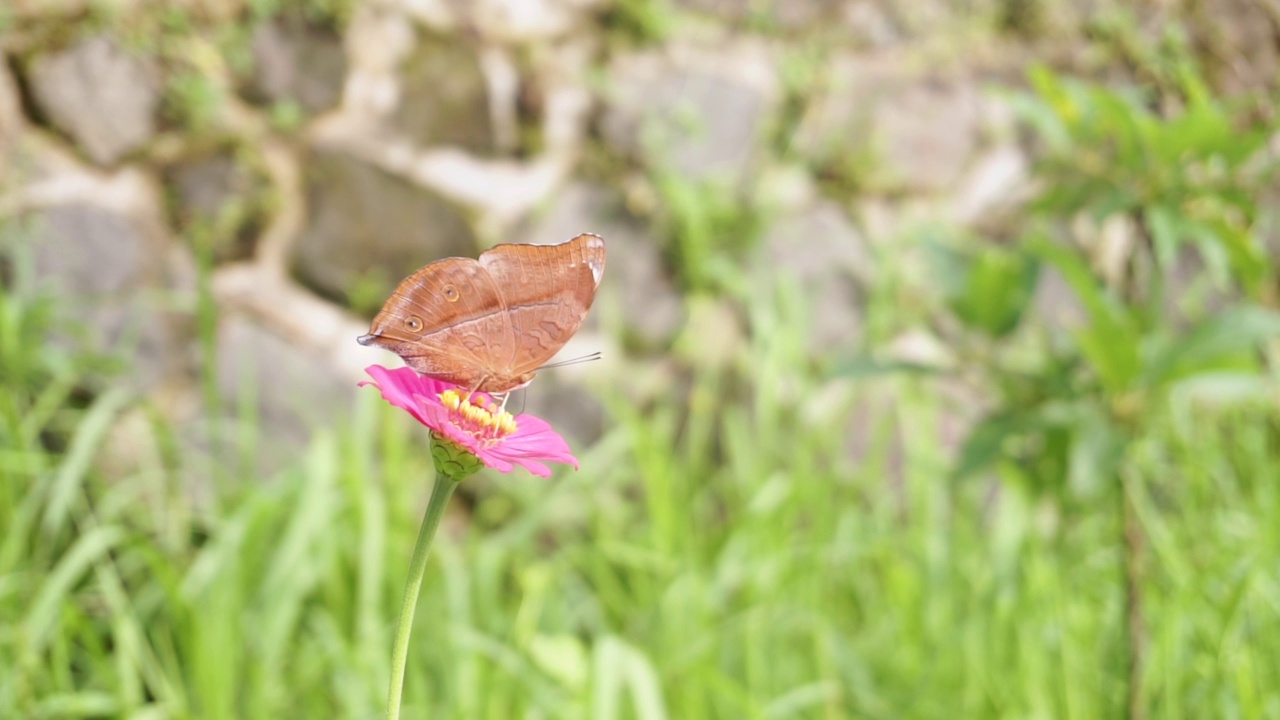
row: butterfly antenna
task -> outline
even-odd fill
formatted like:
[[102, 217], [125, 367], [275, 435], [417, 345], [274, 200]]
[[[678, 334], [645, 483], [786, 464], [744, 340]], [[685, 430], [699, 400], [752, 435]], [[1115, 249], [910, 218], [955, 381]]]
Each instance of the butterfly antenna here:
[[468, 391], [464, 397], [464, 401], [470, 402], [472, 397], [485, 382], [489, 379], [488, 376], [484, 376], [473, 386]]
[[537, 368], [540, 370], [569, 366], [593, 361], [602, 359], [602, 353], [597, 351], [588, 355], [545, 364]]

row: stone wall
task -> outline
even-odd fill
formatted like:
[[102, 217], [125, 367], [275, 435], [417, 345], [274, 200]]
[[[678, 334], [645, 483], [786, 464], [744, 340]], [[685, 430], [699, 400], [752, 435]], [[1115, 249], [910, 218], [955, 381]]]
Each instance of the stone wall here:
[[6, 0], [0, 18], [0, 234], [28, 249], [42, 283], [90, 330], [89, 344], [131, 353], [130, 381], [180, 425], [210, 412], [199, 384], [211, 361], [223, 412], [251, 397], [265, 419], [263, 448], [295, 448], [312, 426], [346, 410], [364, 365], [389, 359], [353, 342], [395, 282], [429, 259], [474, 253], [498, 241], [559, 242], [585, 230], [605, 235], [611, 256], [601, 299], [570, 353], [605, 350], [607, 361], [547, 373], [532, 389], [527, 406], [560, 421], [582, 443], [599, 434], [603, 415], [584, 386], [628, 384], [637, 396], [661, 391], [678, 335], [739, 322], [723, 307], [688, 329], [690, 309], [729, 301], [685, 302], [684, 292], [700, 287], [672, 259], [673, 192], [725, 202], [757, 220], [753, 242], [719, 238], [747, 277], [798, 274], [815, 312], [810, 349], [818, 355], [850, 349], [860, 335], [860, 298], [904, 231], [924, 223], [980, 227], [1024, 199], [1031, 161], [1001, 89], [1017, 87], [1032, 60], [1116, 81], [1146, 82], [1143, 48], [1157, 52], [1171, 31], [1202, 57], [1217, 86], [1232, 93], [1271, 88], [1277, 73], [1277, 12], [1247, 0], [1149, 0], [1145, 2], [1038, 0], [306, 0], [297, 3], [238, 0]]

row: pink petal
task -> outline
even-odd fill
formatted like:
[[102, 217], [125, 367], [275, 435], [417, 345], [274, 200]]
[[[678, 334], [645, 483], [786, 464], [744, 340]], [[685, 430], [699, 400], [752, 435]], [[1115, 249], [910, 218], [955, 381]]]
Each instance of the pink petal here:
[[362, 386], [372, 384], [380, 391], [384, 399], [392, 405], [406, 410], [422, 424], [429, 425], [420, 404], [414, 396], [419, 389], [418, 374], [409, 367], [392, 370], [376, 365], [366, 367], [366, 372], [374, 378], [374, 382], [364, 381], [358, 384]]
[[[451, 411], [443, 405], [439, 394], [456, 386], [422, 376], [409, 367], [390, 369], [375, 365], [365, 368], [374, 381], [360, 382], [360, 386], [373, 384], [389, 403], [405, 410], [421, 423], [474, 454], [487, 466], [504, 473], [511, 472], [516, 464], [541, 477], [549, 477], [552, 471], [543, 461], [566, 462], [577, 469], [579, 464], [565, 440], [544, 420], [531, 415], [516, 416], [517, 431], [489, 447], [456, 425]], [[486, 398], [486, 408], [493, 410], [492, 397], [484, 393], [474, 393], [471, 402], [480, 406], [479, 398]]]
[[505, 439], [503, 445], [513, 452], [528, 456], [538, 456], [553, 460], [575, 462], [570, 448], [564, 439], [548, 426], [544, 430], [526, 431], [522, 428], [515, 434]]
[[499, 456], [490, 449], [486, 450], [478, 450], [476, 454], [479, 459], [487, 466], [503, 473], [508, 473], [512, 471], [514, 467], [511, 463]]
[[550, 477], [552, 473], [549, 467], [539, 462], [532, 460], [516, 460], [516, 463], [522, 466], [530, 472], [543, 478]]

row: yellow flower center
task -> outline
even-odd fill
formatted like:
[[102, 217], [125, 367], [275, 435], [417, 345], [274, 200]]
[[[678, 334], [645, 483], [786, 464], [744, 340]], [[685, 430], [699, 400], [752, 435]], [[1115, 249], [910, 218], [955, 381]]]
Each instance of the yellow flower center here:
[[450, 410], [455, 425], [478, 439], [495, 441], [515, 432], [517, 428], [516, 420], [512, 414], [499, 409], [485, 396], [476, 394], [469, 398], [465, 397], [456, 389], [449, 389], [439, 395], [444, 406]]

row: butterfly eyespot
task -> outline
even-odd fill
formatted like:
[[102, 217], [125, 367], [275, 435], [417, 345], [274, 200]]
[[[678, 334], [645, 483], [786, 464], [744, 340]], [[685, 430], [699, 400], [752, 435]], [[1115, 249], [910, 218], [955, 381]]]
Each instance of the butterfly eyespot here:
[[416, 316], [410, 316], [404, 320], [404, 325], [410, 332], [418, 332], [422, 330], [423, 326], [422, 320]]
[[455, 302], [461, 297], [459, 292], [453, 285], [446, 285], [443, 290], [443, 293], [446, 299], [450, 302]]

